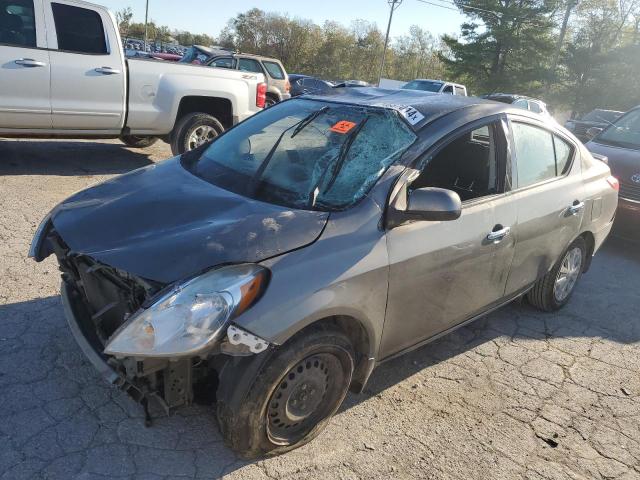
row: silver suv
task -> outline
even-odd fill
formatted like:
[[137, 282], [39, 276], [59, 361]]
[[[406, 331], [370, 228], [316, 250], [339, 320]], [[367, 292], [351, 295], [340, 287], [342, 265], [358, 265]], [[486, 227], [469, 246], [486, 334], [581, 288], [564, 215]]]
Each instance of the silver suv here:
[[210, 145], [113, 179], [72, 196], [53, 210], [37, 231], [30, 254], [38, 261], [55, 252], [62, 272], [62, 298], [71, 331], [88, 358], [105, 377], [144, 404], [157, 401], [166, 411], [205, 398], [215, 389], [217, 416], [226, 443], [246, 457], [282, 453], [316, 437], [340, 406], [348, 390], [362, 391], [375, 365], [431, 341], [523, 295], [541, 310], [554, 311], [564, 306], [610, 230], [617, 203], [617, 184], [605, 163], [597, 160], [564, 128], [530, 112], [475, 98], [361, 88], [337, 90], [333, 96], [296, 98], [263, 111], [216, 138]]

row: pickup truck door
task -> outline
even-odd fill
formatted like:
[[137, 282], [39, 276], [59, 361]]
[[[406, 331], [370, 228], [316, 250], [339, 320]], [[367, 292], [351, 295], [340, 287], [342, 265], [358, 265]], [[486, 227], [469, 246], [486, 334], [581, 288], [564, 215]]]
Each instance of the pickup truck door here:
[[586, 193], [584, 188], [578, 147], [567, 137], [545, 124], [527, 117], [511, 115], [510, 122], [517, 181], [513, 196], [518, 208], [518, 221], [514, 234], [517, 243], [513, 264], [506, 289], [507, 296], [526, 288], [548, 272], [568, 246], [578, 236], [584, 214]]
[[51, 1], [47, 0], [45, 8], [51, 63], [51, 101], [53, 130], [90, 130], [118, 134], [124, 125], [126, 94], [126, 76], [124, 58], [112, 17], [106, 9], [81, 2], [61, 0]]
[[426, 166], [409, 188], [438, 187], [457, 191], [463, 200], [461, 217], [451, 221], [417, 221], [395, 227], [387, 232], [387, 246], [389, 258], [389, 284], [387, 309], [381, 345], [381, 358], [387, 357], [437, 335], [502, 302], [516, 244], [511, 232], [515, 224], [517, 210], [509, 191], [509, 154], [506, 147], [506, 128], [504, 120], [498, 119], [488, 124], [482, 122], [465, 128], [434, 154], [428, 154]]
[[19, 0], [14, 2], [10, 0], [1, 3], [0, 14], [0, 129], [51, 129], [50, 80], [50, 60], [46, 42], [45, 27], [42, 5], [39, 0]]

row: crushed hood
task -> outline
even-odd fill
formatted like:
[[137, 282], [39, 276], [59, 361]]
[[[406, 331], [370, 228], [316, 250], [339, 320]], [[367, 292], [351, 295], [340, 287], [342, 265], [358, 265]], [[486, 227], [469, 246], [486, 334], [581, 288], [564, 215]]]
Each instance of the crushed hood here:
[[61, 203], [52, 213], [52, 222], [57, 232], [73, 252], [87, 255], [100, 262], [150, 280], [166, 283], [177, 281], [219, 264], [239, 262], [255, 262], [308, 245], [317, 239], [327, 222], [329, 213], [293, 209], [254, 200], [219, 188], [196, 177], [184, 169], [176, 158], [123, 175], [78, 193]]

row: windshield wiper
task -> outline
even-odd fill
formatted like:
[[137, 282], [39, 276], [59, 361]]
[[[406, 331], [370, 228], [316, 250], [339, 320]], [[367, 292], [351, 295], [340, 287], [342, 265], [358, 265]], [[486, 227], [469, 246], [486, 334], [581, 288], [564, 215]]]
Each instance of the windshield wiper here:
[[[323, 189], [322, 193], [326, 193], [334, 184], [346, 160], [347, 155], [355, 139], [369, 118], [367, 116], [352, 132], [343, 144], [337, 157], [333, 172], [326, 187]], [[310, 191], [308, 203], [310, 207], [316, 206], [315, 205], [318, 194], [318, 189], [321, 184], [322, 183], [329, 168], [328, 167]]]
[[329, 107], [325, 106], [320, 109], [313, 112], [284, 130], [280, 135], [250, 180], [248, 187], [249, 196], [254, 196], [260, 183], [261, 178], [269, 164], [279, 145], [287, 132], [293, 128], [295, 128], [291, 138], [298, 133], [307, 125], [320, 115], [329, 109]]

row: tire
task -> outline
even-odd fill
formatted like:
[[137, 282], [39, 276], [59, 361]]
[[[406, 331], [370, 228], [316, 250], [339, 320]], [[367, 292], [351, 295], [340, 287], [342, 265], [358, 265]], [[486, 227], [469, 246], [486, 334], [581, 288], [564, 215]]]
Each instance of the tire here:
[[135, 136], [131, 135], [122, 135], [120, 138], [121, 141], [128, 146], [134, 148], [145, 148], [150, 146], [157, 142], [158, 138], [156, 137]]
[[[560, 258], [554, 266], [546, 275], [536, 282], [533, 288], [528, 292], [527, 297], [529, 303], [541, 310], [549, 312], [558, 310], [567, 304], [584, 270], [586, 258], [586, 243], [582, 237], [578, 237], [563, 253]], [[564, 282], [560, 283], [560, 279], [564, 277]]]
[[264, 108], [266, 109], [278, 103], [278, 100], [274, 97], [270, 95], [267, 95], [265, 100], [265, 104]]
[[185, 152], [196, 148], [214, 139], [225, 130], [223, 126], [215, 117], [205, 113], [196, 112], [187, 114], [178, 120], [172, 132], [170, 144], [173, 155], [179, 155]]
[[[349, 339], [342, 333], [336, 330], [319, 329], [302, 332], [274, 352], [252, 376], [245, 394], [239, 395], [234, 407], [218, 398], [217, 414], [221, 432], [226, 444], [243, 457], [248, 458], [277, 455], [299, 447], [309, 442], [323, 430], [342, 403], [350, 385], [354, 367], [354, 351]], [[224, 368], [221, 374], [219, 390], [226, 387], [240, 388], [242, 372], [237, 368]]]

